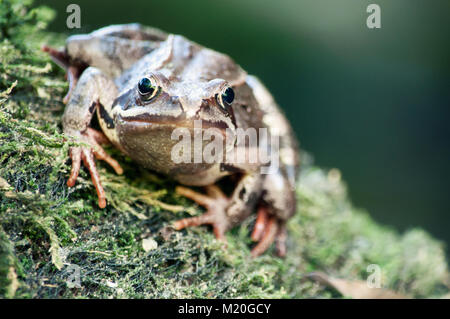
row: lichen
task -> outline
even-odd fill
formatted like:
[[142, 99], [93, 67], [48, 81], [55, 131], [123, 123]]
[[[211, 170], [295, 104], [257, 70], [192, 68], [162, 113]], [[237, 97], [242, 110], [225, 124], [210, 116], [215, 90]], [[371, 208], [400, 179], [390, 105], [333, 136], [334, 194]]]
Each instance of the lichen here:
[[120, 162], [126, 172], [120, 177], [102, 163], [98, 163], [109, 205], [104, 209], [97, 208], [96, 195], [87, 170], [81, 171], [76, 187], [68, 188], [65, 183], [71, 167], [67, 155], [69, 146], [77, 143], [62, 133], [60, 121], [64, 106], [61, 102], [67, 87], [63, 71], [53, 65], [48, 56], [39, 50], [41, 44], [62, 45], [65, 36], [44, 31], [54, 14], [50, 8], [32, 8], [31, 1], [3, 0], [0, 4], [0, 276], [0, 296], [22, 298], [235, 298], [315, 298], [338, 297], [335, 291], [305, 279], [304, 275], [314, 271], [321, 271], [340, 278], [365, 280], [368, 276], [367, 266], [374, 263], [382, 269], [382, 286], [415, 297], [438, 297], [448, 293], [448, 271], [442, 244], [420, 229], [413, 229], [403, 234], [375, 223], [368, 213], [352, 206], [337, 169], [329, 170], [316, 167], [306, 152], [302, 154], [303, 164], [297, 191], [299, 206], [297, 214], [289, 222], [288, 254], [285, 259], [274, 257], [272, 249], [257, 259], [251, 259], [249, 233], [254, 223], [254, 215], [227, 234], [228, 247], [217, 241], [207, 227], [198, 227], [179, 232], [168, 231], [169, 223], [184, 216], [201, 213], [202, 209], [174, 193], [175, 183], [162, 176], [138, 168], [116, 150], [108, 149]]

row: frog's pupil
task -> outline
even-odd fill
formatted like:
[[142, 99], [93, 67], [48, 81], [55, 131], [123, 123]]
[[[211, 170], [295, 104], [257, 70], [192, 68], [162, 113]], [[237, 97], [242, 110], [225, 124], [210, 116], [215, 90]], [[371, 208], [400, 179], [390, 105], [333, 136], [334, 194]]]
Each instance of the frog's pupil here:
[[139, 81], [138, 86], [139, 90], [141, 94], [145, 94], [145, 95], [153, 93], [154, 89], [155, 89], [150, 80], [151, 79], [145, 78], [143, 78]]
[[230, 87], [226, 89], [222, 95], [222, 99], [225, 103], [230, 104], [233, 102], [235, 94], [234, 93], [233, 89]]

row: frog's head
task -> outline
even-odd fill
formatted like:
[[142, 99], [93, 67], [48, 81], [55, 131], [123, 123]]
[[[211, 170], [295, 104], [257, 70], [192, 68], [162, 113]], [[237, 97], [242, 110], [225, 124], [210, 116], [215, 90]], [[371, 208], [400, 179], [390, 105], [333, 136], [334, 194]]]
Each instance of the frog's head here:
[[198, 129], [199, 119], [203, 130], [211, 129], [223, 135], [225, 143], [223, 147], [228, 148], [234, 141], [229, 139], [234, 137], [236, 123], [233, 108], [233, 102], [235, 98], [235, 92], [226, 80], [219, 78], [207, 81], [172, 78], [168, 79], [163, 73], [153, 72], [139, 79], [133, 87], [117, 98], [113, 106], [113, 113], [115, 113], [116, 130], [121, 147], [134, 159], [153, 168], [164, 171], [169, 171], [178, 168], [169, 163], [172, 149], [180, 140], [173, 137], [174, 130], [184, 128], [194, 137], [194, 127]]

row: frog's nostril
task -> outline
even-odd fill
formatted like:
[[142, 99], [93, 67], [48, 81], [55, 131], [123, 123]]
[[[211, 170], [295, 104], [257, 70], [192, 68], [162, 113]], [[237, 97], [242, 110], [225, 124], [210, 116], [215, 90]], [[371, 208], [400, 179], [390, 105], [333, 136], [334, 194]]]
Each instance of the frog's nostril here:
[[126, 110], [130, 107], [130, 103], [132, 95], [132, 91], [134, 91], [130, 89], [116, 98], [113, 103], [112, 105], [112, 109], [113, 109], [118, 106], [121, 107], [122, 110]]
[[130, 106], [129, 100], [123, 105], [122, 106], [122, 110], [127, 110]]

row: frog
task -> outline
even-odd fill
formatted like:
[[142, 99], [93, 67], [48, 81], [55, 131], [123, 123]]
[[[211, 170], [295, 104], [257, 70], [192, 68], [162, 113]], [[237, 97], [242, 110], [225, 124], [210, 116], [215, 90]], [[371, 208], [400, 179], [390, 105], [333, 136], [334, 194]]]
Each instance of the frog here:
[[[141, 167], [167, 176], [177, 182], [174, 192], [189, 199], [206, 209], [202, 214], [173, 221], [170, 225], [176, 232], [188, 227], [210, 225], [216, 238], [226, 243], [226, 233], [255, 213], [254, 226], [250, 236], [254, 243], [250, 256], [257, 257], [274, 245], [276, 255], [285, 256], [287, 248], [287, 222], [297, 211], [296, 189], [300, 166], [298, 141], [288, 120], [269, 91], [257, 77], [249, 74], [229, 56], [198, 44], [184, 37], [137, 23], [106, 26], [90, 33], [69, 36], [63, 48], [54, 48], [44, 45], [41, 49], [48, 53], [55, 63], [65, 70], [68, 82], [68, 93], [62, 100], [66, 104], [62, 118], [63, 133], [82, 142], [69, 148], [71, 168], [67, 186], [74, 187], [82, 164], [88, 169], [97, 194], [99, 208], [106, 208], [106, 196], [96, 164], [96, 160], [105, 161], [118, 174], [124, 174], [121, 165], [104, 148], [104, 144], [111, 144]], [[178, 141], [173, 139], [173, 130], [181, 128], [193, 133], [196, 121], [201, 121], [201, 132], [209, 128], [229, 138], [225, 143], [225, 149], [249, 154], [248, 143], [236, 143], [236, 132], [240, 129], [269, 129], [272, 138], [264, 147], [271, 148], [274, 136], [277, 142], [277, 163], [269, 173], [261, 171], [262, 163], [220, 158], [212, 162], [177, 162], [173, 160], [173, 148]], [[219, 183], [224, 180], [231, 190], [227, 193]], [[94, 117], [98, 120], [99, 128], [92, 127]], [[251, 147], [261, 148], [261, 143]]]

